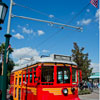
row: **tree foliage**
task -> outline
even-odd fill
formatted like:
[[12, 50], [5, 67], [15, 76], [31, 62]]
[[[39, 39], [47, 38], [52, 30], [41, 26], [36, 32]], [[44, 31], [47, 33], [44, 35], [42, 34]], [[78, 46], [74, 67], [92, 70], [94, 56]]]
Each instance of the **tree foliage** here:
[[88, 78], [92, 73], [92, 69], [94, 68], [90, 68], [90, 65], [91, 61], [88, 57], [88, 53], [83, 53], [84, 49], [84, 47], [78, 48], [80, 47], [76, 44], [78, 43], [74, 43], [74, 49], [72, 49], [72, 56], [74, 59], [74, 60], [77, 64], [78, 68], [82, 70], [82, 79], [84, 80], [88, 80]]
[[[5, 47], [5, 43], [2, 43], [0, 46], [0, 58], [2, 62], [0, 64], [0, 76], [2, 71], [4, 61], [4, 57]], [[7, 72], [10, 73], [13, 68], [14, 64], [13, 60], [9, 58], [8, 64], [8, 68]], [[9, 48], [9, 52], [10, 54], [14, 51], [13, 50], [12, 48]]]

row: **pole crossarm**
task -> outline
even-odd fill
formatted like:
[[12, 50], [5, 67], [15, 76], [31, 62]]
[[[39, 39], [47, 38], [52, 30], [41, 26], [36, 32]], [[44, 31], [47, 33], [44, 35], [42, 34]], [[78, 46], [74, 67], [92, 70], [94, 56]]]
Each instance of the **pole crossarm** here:
[[16, 17], [26, 19], [36, 21], [43, 22], [51, 24], [61, 25], [62, 26], [69, 27], [77, 29], [81, 31], [83, 30], [82, 27], [78, 27], [69, 25], [64, 24], [55, 22], [44, 20], [33, 18], [21, 16], [16, 15], [12, 15], [12, 17]]

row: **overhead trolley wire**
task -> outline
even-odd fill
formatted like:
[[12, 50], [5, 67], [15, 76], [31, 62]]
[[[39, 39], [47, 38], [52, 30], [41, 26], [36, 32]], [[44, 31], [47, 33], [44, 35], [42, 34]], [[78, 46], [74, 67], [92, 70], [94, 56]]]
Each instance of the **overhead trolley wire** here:
[[[38, 13], [45, 16], [50, 17], [50, 15], [46, 13], [40, 11], [26, 6], [16, 3], [15, 4], [15, 5], [25, 8]], [[60, 21], [66, 21], [64, 19], [58, 18], [57, 18], [54, 16], [53, 18]]]
[[[38, 45], [39, 48], [41, 44], [42, 45], [45, 43], [47, 43], [45, 42], [49, 40], [56, 35], [58, 33], [62, 31], [62, 29], [64, 29], [68, 30], [68, 29], [64, 27], [60, 27], [61, 29], [51, 35], [44, 40], [39, 44], [38, 43], [39, 47]], [[15, 4], [15, 5], [25, 8], [26, 8], [32, 11], [39, 13], [48, 17], [49, 17], [49, 14], [47, 14], [43, 12], [37, 10], [23, 5], [16, 3]], [[81, 11], [77, 14], [68, 22], [69, 24], [81, 14], [90, 4], [89, 2]], [[65, 21], [65, 20], [54, 17], [54, 19], [60, 20], [61, 21]]]
[[87, 5], [80, 10], [80, 12], [75, 15], [67, 24], [71, 23], [71, 22], [79, 16], [90, 4], [89, 2]]
[[[32, 8], [30, 7], [25, 6], [17, 3], [13, 3], [16, 5], [30, 10], [41, 14], [45, 16], [49, 17], [50, 15], [46, 13], [40, 11]], [[81, 14], [90, 4], [90, 1], [86, 6], [81, 9], [80, 12], [75, 15], [71, 20], [66, 23], [67, 24], [69, 24]], [[61, 20], [59, 21], [64, 21], [65, 23], [65, 20], [63, 19], [54, 17], [54, 19]]]
[[22, 4], [15, 3], [15, 5], [25, 8], [26, 8], [32, 11], [39, 13], [43, 15], [48, 16], [48, 14], [42, 12], [32, 8], [26, 6], [20, 5]]
[[[82, 10], [81, 8], [81, 11], [72, 18], [68, 23], [70, 23], [80, 15], [90, 4], [89, 2], [85, 7], [84, 6]], [[63, 27], [63, 29], [70, 30], [70, 29]], [[44, 41], [45, 42], [44, 40], [42, 43], [42, 45]], [[60, 27], [55, 27], [58, 28]], [[57, 33], [56, 31], [56, 33], [55, 36]], [[61, 29], [60, 31], [62, 31]], [[75, 30], [74, 29], [74, 31], [75, 31]], [[76, 31], [77, 31], [77, 30], [76, 29]], [[52, 34], [52, 36], [53, 36], [53, 35]], [[47, 40], [48, 42], [48, 39]]]
[[36, 48], [40, 48], [40, 46], [44, 44], [45, 43], [47, 43], [45, 42], [49, 40], [62, 31], [63, 27], [61, 29], [52, 34], [40, 43], [36, 46]]

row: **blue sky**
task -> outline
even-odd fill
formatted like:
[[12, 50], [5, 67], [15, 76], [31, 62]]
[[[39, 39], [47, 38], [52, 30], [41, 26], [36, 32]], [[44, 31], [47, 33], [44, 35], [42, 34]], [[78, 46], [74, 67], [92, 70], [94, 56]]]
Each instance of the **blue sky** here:
[[[56, 25], [51, 25], [47, 23], [32, 21], [24, 19], [16, 18], [12, 18], [11, 23], [11, 27], [10, 32], [12, 36], [11, 41], [11, 45], [14, 50], [15, 50], [13, 54], [12, 53], [12, 57], [16, 62], [21, 57], [29, 57], [41, 55], [59, 54], [67, 55], [71, 55], [71, 49], [73, 49], [73, 42], [77, 42], [78, 45], [85, 48], [84, 53], [88, 53], [89, 54], [89, 58], [92, 62], [92, 66], [94, 66], [95, 65], [97, 69], [99, 61], [99, 25], [98, 21], [99, 17], [98, 16], [100, 11], [96, 8], [90, 4], [81, 14], [70, 23], [69, 23], [71, 19], [85, 7], [90, 1], [91, 0], [33, 0], [14, 0], [15, 3], [27, 6], [28, 7], [32, 8], [39, 11], [39, 13], [34, 11], [29, 10], [18, 6], [17, 5], [13, 6], [13, 8], [12, 13], [16, 15], [30, 17], [46, 20], [58, 22], [70, 25], [78, 26], [82, 26], [83, 28], [83, 32], [79, 32], [74, 29], [71, 28], [61, 29]], [[1, 31], [0, 38], [0, 42], [4, 42], [5, 40], [4, 35], [7, 30], [7, 28], [8, 12], [6, 17], [5, 22], [2, 26], [3, 30]], [[11, 0], [3, 0], [3, 2], [5, 2], [9, 7], [10, 1]]]

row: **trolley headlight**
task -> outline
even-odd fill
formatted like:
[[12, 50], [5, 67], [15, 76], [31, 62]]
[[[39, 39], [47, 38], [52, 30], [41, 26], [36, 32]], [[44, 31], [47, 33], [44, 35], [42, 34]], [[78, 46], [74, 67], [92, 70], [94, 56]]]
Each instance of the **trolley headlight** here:
[[72, 93], [75, 94], [75, 88], [71, 88]]
[[66, 88], [65, 87], [62, 91], [62, 92], [66, 97], [68, 94], [68, 89]]

